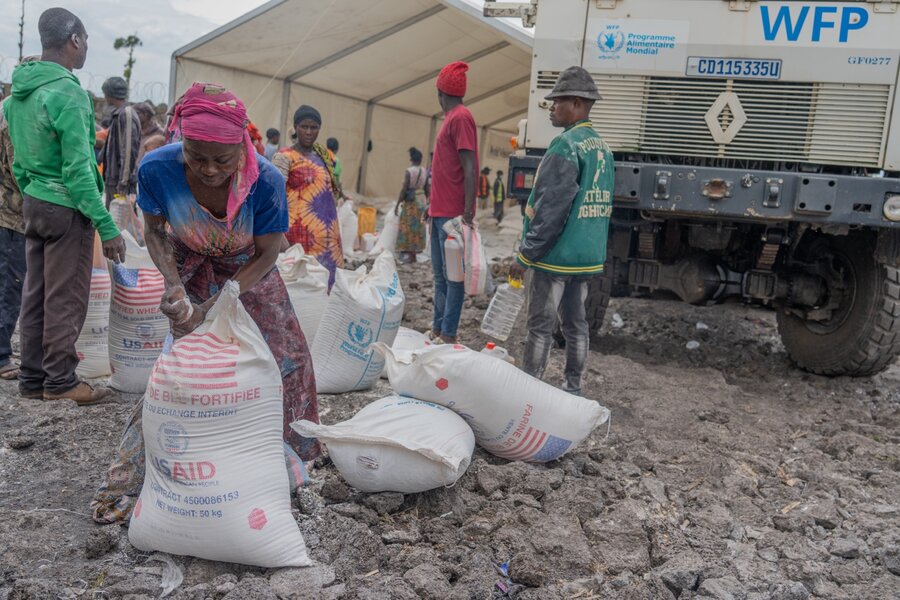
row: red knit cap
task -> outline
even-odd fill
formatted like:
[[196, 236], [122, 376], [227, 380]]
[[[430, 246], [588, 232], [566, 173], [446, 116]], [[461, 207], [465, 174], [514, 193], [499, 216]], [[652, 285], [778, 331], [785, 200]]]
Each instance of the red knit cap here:
[[461, 97], [466, 95], [467, 82], [466, 73], [470, 67], [464, 62], [458, 61], [449, 64], [442, 69], [437, 79], [436, 85], [438, 90], [450, 96]]

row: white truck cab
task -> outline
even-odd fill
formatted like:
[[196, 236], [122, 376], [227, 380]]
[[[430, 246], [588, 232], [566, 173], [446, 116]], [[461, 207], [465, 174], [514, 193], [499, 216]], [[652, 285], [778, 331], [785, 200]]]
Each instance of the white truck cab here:
[[[485, 2], [488, 16], [521, 16], [535, 31], [529, 111], [518, 137], [519, 148], [509, 167], [509, 194], [527, 196], [541, 155], [555, 135], [545, 99], [563, 68], [580, 64], [592, 74], [603, 97], [590, 114], [595, 128], [616, 156], [615, 208], [609, 247], [611, 285], [627, 293], [673, 292], [689, 303], [708, 303], [732, 298], [774, 306], [787, 352], [800, 367], [826, 375], [865, 375], [884, 369], [900, 351], [900, 102], [895, 102], [900, 58], [900, 0], [810, 2], [754, 0], [533, 0], [529, 3]], [[606, 298], [591, 299], [605, 306]]]

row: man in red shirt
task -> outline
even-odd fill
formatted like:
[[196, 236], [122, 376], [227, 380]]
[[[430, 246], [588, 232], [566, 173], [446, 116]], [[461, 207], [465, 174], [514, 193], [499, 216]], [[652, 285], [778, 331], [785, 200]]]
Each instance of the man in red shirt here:
[[448, 281], [443, 244], [448, 237], [442, 226], [448, 221], [461, 215], [464, 222], [471, 225], [475, 215], [475, 201], [478, 172], [477, 129], [472, 113], [462, 103], [466, 92], [468, 64], [456, 61], [443, 68], [437, 80], [438, 99], [445, 116], [444, 122], [436, 139], [433, 157], [429, 215], [431, 219], [431, 248], [435, 287], [434, 300], [434, 317], [431, 336], [449, 343], [457, 342], [457, 330], [464, 299], [464, 283]]

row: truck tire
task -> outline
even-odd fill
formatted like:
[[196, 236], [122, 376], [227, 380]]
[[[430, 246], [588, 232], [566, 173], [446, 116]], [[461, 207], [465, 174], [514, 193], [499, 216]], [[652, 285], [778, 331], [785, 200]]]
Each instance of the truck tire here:
[[832, 240], [829, 245], [835, 260], [845, 272], [844, 280], [848, 290], [847, 296], [829, 322], [819, 323], [806, 320], [785, 311], [778, 311], [777, 318], [779, 333], [790, 357], [800, 368], [817, 374], [829, 376], [869, 376], [884, 370], [900, 352], [900, 269], [876, 261], [873, 248], [867, 243], [853, 243], [853, 238], [846, 237]]

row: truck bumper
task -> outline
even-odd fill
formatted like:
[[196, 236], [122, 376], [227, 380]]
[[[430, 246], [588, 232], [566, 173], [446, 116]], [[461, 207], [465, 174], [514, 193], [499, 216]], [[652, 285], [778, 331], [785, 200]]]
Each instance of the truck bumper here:
[[714, 168], [623, 162], [617, 162], [615, 172], [615, 206], [665, 215], [685, 215], [718, 219], [724, 218], [762, 222], [784, 222], [793, 221], [833, 225], [849, 225], [885, 228], [900, 228], [900, 222], [890, 221], [883, 216], [883, 205], [889, 197], [900, 194], [900, 180], [893, 178]]

